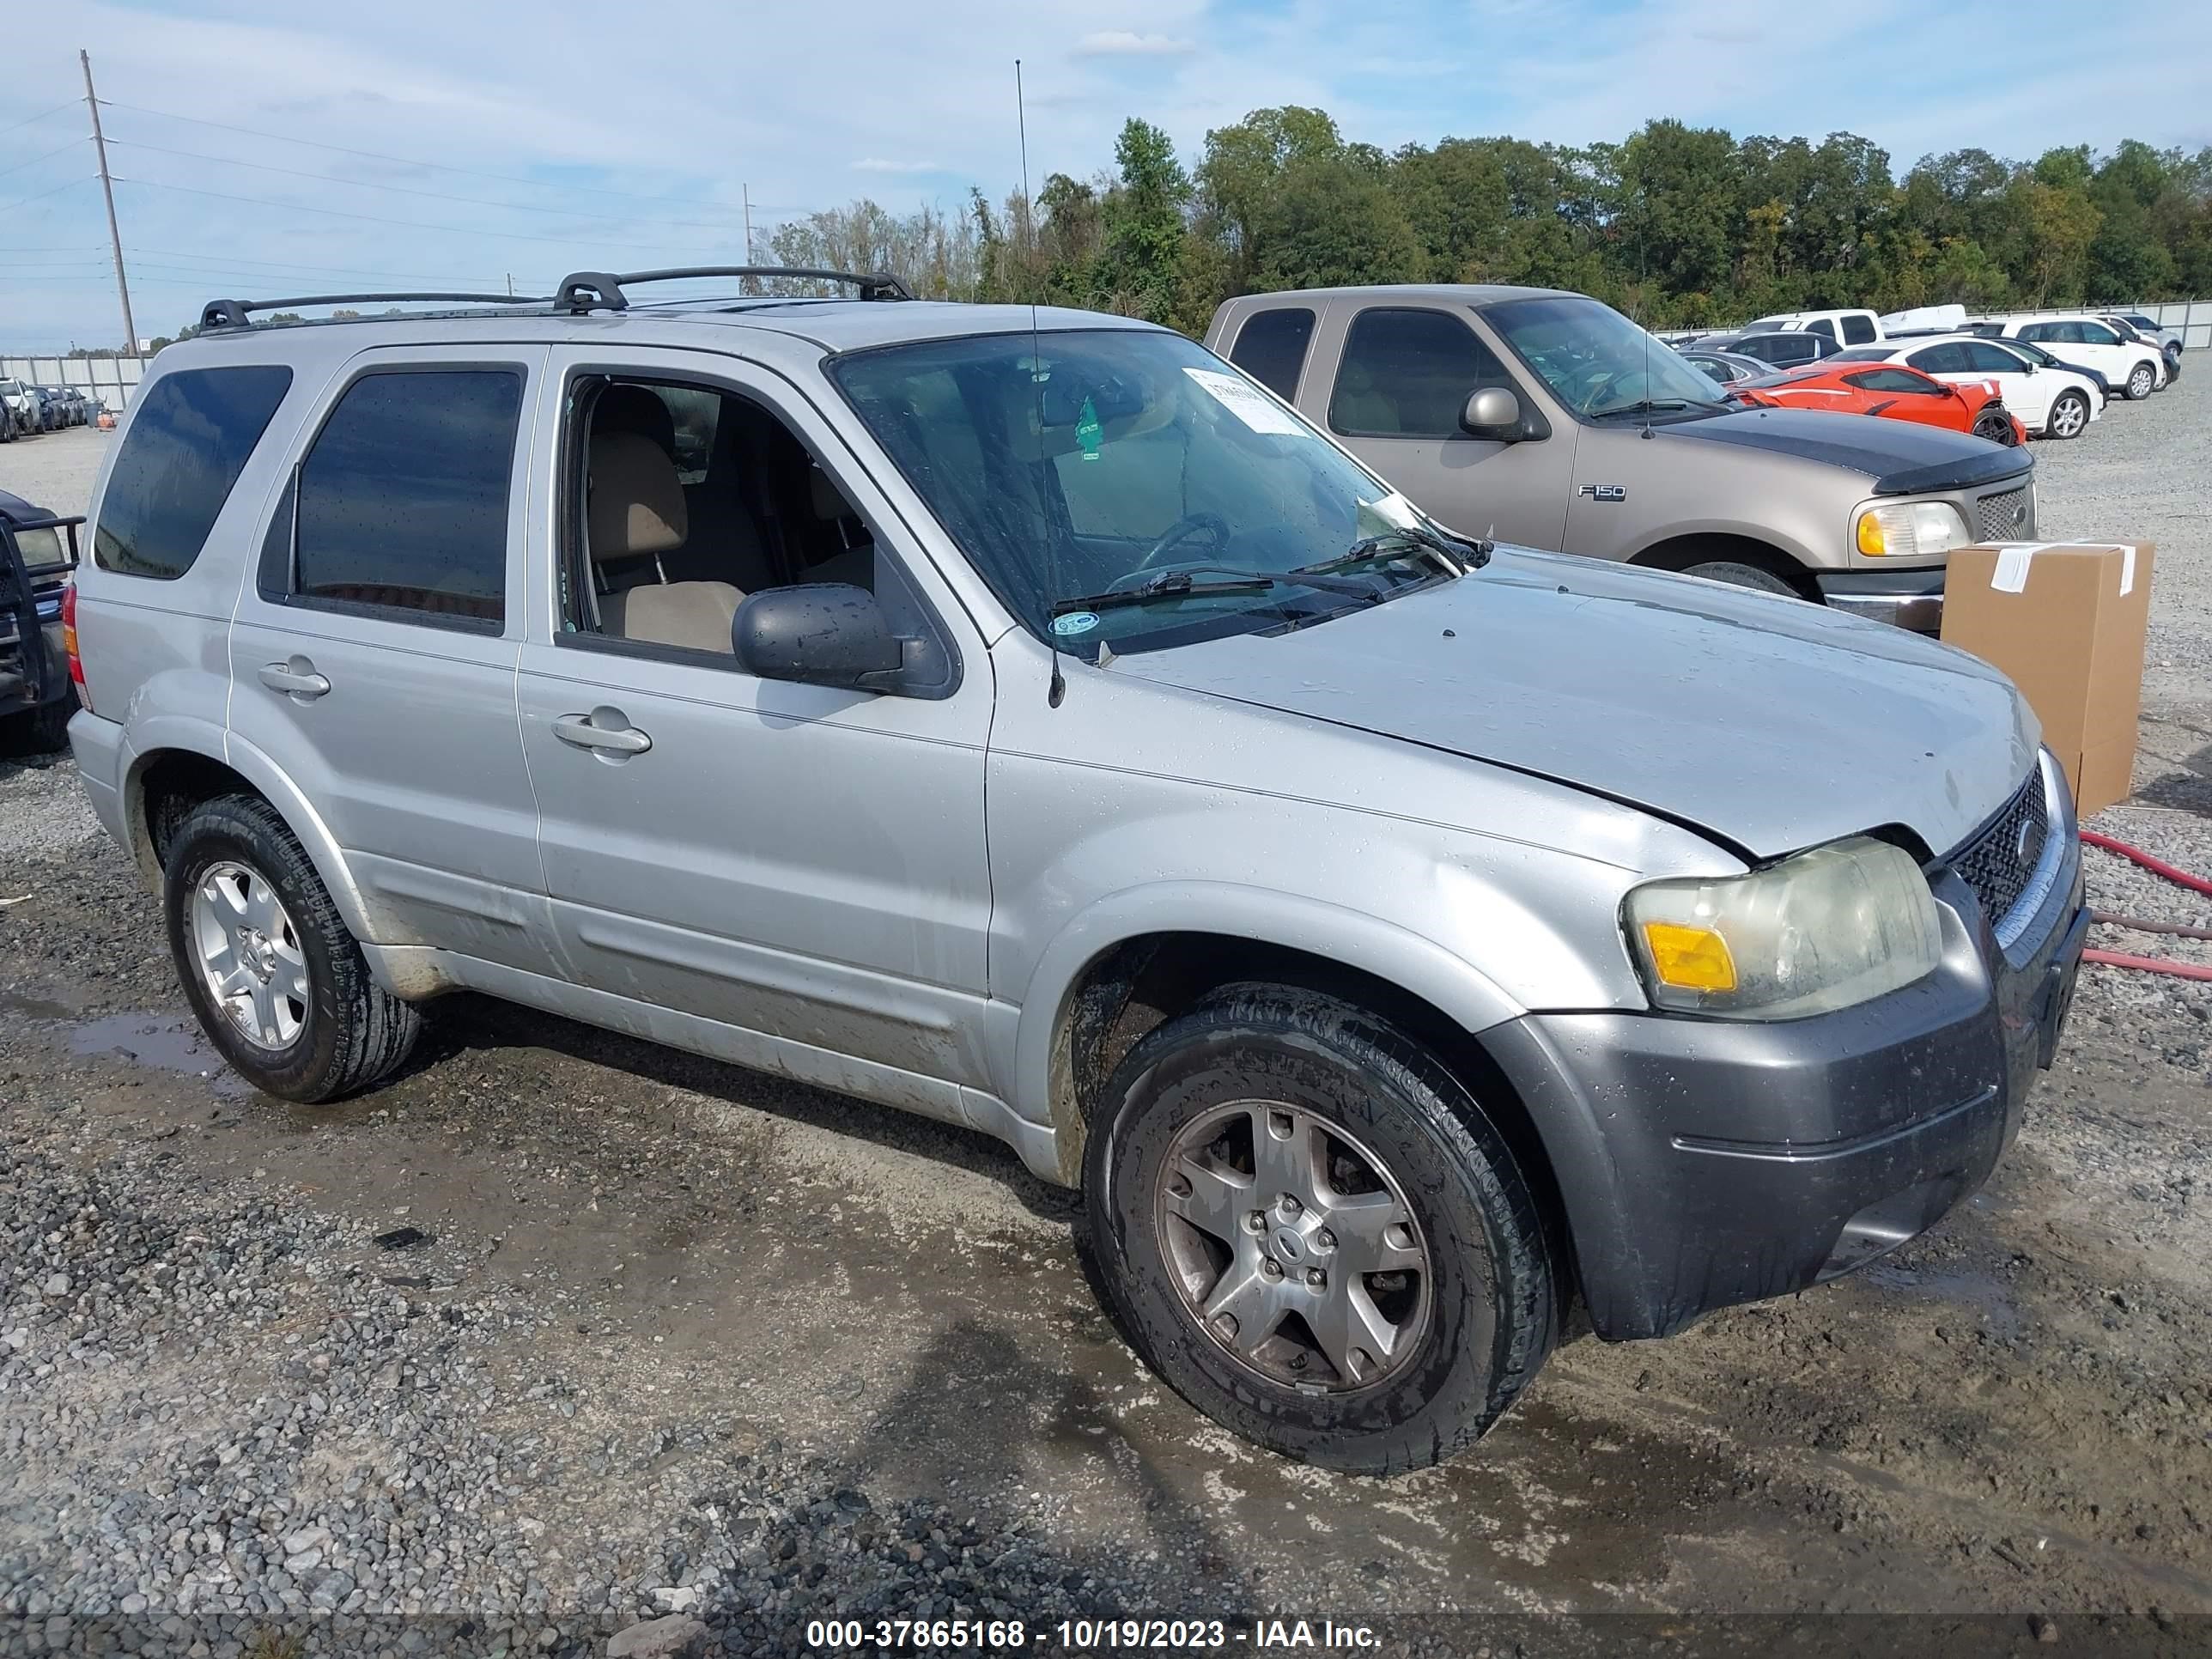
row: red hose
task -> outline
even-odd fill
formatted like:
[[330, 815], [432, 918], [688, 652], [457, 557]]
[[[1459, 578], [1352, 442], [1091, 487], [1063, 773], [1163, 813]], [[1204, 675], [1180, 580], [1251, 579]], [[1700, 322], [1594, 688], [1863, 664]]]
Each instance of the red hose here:
[[2171, 881], [2203, 895], [2212, 896], [2212, 882], [2179, 869], [2132, 845], [2096, 831], [2082, 830], [2078, 832], [2083, 842], [2118, 854]]
[[[2084, 829], [2078, 831], [2081, 842], [2124, 858], [2183, 887], [2211, 896], [2212, 883], [2180, 869], [2132, 845], [2101, 833]], [[2212, 983], [2212, 965], [2190, 963], [2092, 948], [2083, 951], [2082, 961]]]

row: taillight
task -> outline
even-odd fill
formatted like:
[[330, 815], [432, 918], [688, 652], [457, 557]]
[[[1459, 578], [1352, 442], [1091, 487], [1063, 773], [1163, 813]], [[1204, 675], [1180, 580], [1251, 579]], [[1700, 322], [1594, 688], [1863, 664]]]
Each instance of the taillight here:
[[87, 709], [91, 708], [80, 651], [77, 625], [77, 590], [72, 579], [64, 587], [61, 615], [63, 642], [67, 657], [70, 678], [76, 689], [80, 704]]

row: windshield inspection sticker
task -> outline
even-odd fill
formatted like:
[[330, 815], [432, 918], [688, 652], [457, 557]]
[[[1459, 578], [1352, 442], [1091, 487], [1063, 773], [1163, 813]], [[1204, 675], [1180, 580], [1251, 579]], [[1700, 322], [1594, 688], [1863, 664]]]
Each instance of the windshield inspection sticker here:
[[1237, 377], [1220, 371], [1186, 366], [1183, 372], [1255, 433], [1297, 435], [1303, 429], [1287, 410], [1262, 392]]
[[1097, 613], [1091, 611], [1073, 611], [1059, 616], [1053, 620], [1052, 628], [1054, 634], [1063, 637], [1087, 633], [1098, 626], [1100, 618]]

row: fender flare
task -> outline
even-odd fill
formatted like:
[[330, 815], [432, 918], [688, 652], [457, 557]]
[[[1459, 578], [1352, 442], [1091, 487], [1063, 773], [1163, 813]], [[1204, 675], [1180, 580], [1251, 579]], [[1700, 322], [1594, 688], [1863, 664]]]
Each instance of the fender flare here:
[[164, 755], [185, 751], [218, 763], [241, 775], [270, 803], [298, 839], [348, 927], [358, 940], [373, 941], [368, 907], [342, 852], [323, 819], [297, 787], [264, 752], [211, 722], [192, 716], [158, 715], [135, 723], [126, 743], [123, 818], [133, 855], [158, 884], [159, 872], [152, 864], [150, 848], [145, 844], [143, 781], [145, 770]]
[[1159, 932], [1211, 933], [1304, 951], [1374, 975], [1432, 1005], [1472, 1036], [1527, 1012], [1482, 970], [1437, 942], [1392, 923], [1328, 901], [1229, 883], [1176, 880], [1125, 888], [1100, 899], [1067, 921], [1042, 951], [1024, 988], [1013, 1053], [1012, 1103], [1021, 1117], [1052, 1127], [1063, 1179], [1078, 1186], [1086, 1127], [1072, 1090], [1060, 1086], [1058, 1045], [1077, 985], [1100, 956], [1132, 939]]

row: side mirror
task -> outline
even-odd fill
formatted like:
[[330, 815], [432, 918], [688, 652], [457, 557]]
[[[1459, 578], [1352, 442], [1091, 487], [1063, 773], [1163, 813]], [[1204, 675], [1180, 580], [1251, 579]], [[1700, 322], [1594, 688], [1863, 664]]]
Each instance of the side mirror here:
[[1522, 406], [1515, 392], [1503, 386], [1487, 386], [1476, 391], [1468, 398], [1462, 413], [1462, 427], [1474, 434], [1504, 441], [1516, 441], [1521, 437]]
[[875, 596], [863, 588], [842, 583], [766, 589], [743, 600], [732, 624], [732, 649], [740, 667], [758, 678], [859, 690], [893, 690], [902, 665], [904, 653]]

